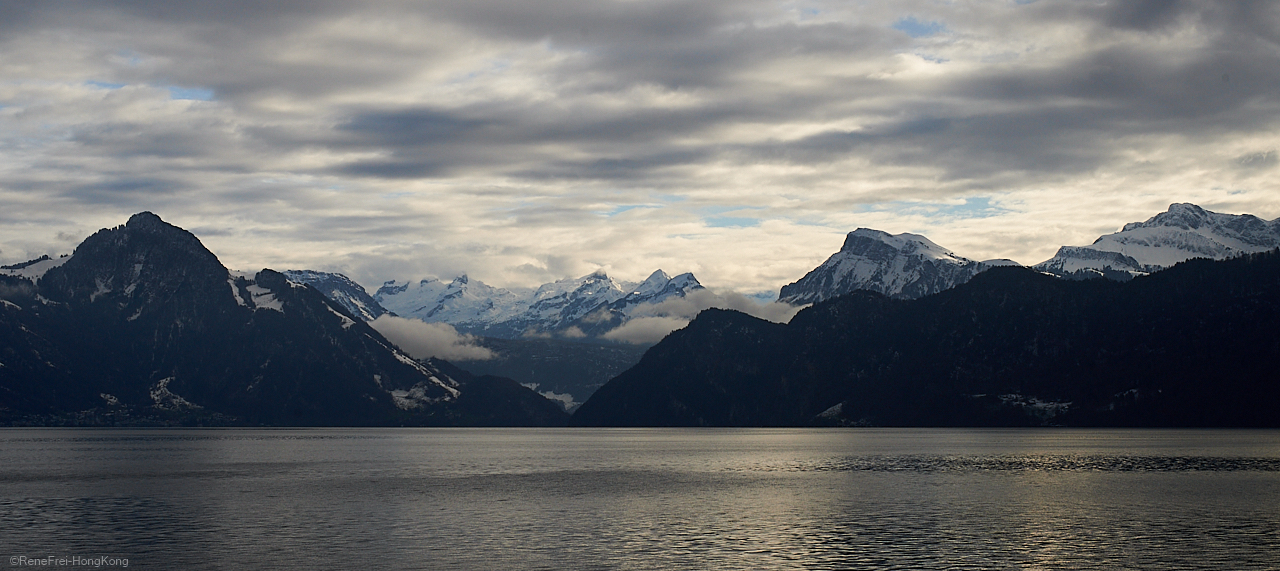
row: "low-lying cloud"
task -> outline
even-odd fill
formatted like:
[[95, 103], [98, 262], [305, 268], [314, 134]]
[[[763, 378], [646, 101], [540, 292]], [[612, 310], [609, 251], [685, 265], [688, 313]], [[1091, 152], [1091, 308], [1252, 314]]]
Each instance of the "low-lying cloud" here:
[[657, 342], [673, 331], [686, 326], [691, 319], [675, 317], [641, 317], [632, 319], [620, 326], [605, 333], [602, 337], [609, 340], [618, 341], [634, 344], [651, 344]]
[[474, 336], [459, 333], [453, 326], [445, 323], [429, 323], [414, 319], [409, 319], [387, 315], [384, 315], [369, 323], [373, 328], [413, 357], [421, 359], [432, 357], [447, 360], [487, 360], [495, 357], [494, 351], [478, 345]]
[[805, 306], [796, 306], [781, 302], [762, 303], [735, 292], [717, 293], [704, 289], [691, 292], [683, 297], [672, 297], [657, 304], [636, 307], [630, 319], [618, 327], [601, 335], [605, 339], [635, 344], [649, 344], [656, 343], [671, 332], [686, 325], [703, 310], [713, 308], [736, 310], [763, 319], [777, 323], [786, 323]]

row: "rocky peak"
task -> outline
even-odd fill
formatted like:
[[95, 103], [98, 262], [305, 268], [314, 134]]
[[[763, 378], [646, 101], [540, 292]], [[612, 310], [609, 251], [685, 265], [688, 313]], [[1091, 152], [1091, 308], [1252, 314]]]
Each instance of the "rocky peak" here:
[[1194, 204], [1186, 203], [1173, 203], [1167, 211], [1156, 215], [1144, 222], [1127, 223], [1121, 231], [1129, 231], [1140, 228], [1167, 227], [1173, 227], [1185, 229], [1194, 229], [1199, 228], [1212, 220], [1215, 215]]
[[656, 270], [642, 282], [634, 288], [634, 293], [646, 294], [662, 290], [671, 279], [662, 269]]
[[[353, 315], [365, 321], [371, 321], [389, 312], [369, 295], [364, 288], [343, 274], [304, 270], [288, 270], [283, 273], [293, 282], [304, 283], [313, 287], [335, 302], [342, 306]], [[408, 286], [401, 286], [401, 291]]]
[[226, 286], [229, 274], [214, 255], [191, 233], [166, 223], [151, 212], [135, 214], [125, 225], [99, 231], [84, 240], [66, 262], [49, 270], [40, 281], [49, 298], [59, 301], [89, 304], [102, 299], [109, 299], [122, 308], [139, 311], [151, 301], [221, 294], [231, 302], [230, 291]]
[[135, 230], [146, 230], [165, 231], [169, 228], [177, 228], [166, 223], [157, 215], [149, 211], [144, 211], [133, 215], [127, 220], [125, 226]]
[[980, 263], [961, 257], [920, 235], [905, 233], [894, 235], [879, 230], [860, 228], [847, 235], [841, 250], [796, 282], [782, 287], [779, 300], [795, 304], [812, 303], [859, 290], [874, 291], [894, 298], [914, 298], [932, 294], [965, 282], [973, 276], [995, 264]]
[[1224, 259], [1246, 253], [1265, 251], [1280, 246], [1280, 219], [1268, 222], [1248, 214], [1236, 215], [1211, 212], [1193, 204], [1175, 203], [1165, 212], [1157, 214], [1145, 221], [1126, 224], [1121, 231], [1099, 237], [1091, 245], [1082, 247], [1064, 247], [1051, 259], [1036, 265], [1036, 269], [1067, 277], [1108, 276], [1126, 278], [1163, 269], [1192, 258]]

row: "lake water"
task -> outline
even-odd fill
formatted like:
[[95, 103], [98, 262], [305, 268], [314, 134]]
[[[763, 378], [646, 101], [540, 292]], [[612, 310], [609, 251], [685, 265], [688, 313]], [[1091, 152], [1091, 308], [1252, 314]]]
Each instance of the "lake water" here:
[[1280, 432], [1207, 430], [647, 429], [394, 429], [167, 430], [3, 429], [0, 437], [0, 567], [54, 556], [52, 568], [118, 568], [126, 558], [130, 569], [1233, 569], [1280, 569]]

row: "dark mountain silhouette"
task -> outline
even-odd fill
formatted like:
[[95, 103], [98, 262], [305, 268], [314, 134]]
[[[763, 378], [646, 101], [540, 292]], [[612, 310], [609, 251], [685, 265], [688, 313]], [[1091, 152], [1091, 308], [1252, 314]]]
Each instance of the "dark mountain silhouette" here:
[[1106, 280], [1066, 281], [1022, 267], [995, 267], [956, 287], [918, 300], [896, 300], [861, 290], [810, 306], [784, 326], [730, 311], [708, 310], [649, 350], [637, 365], [610, 381], [574, 414], [572, 425], [800, 426], [805, 425], [990, 426], [1061, 425], [1086, 426], [1280, 426], [1280, 374], [1280, 253], [1275, 251], [1222, 261], [1198, 259], [1124, 283]]
[[0, 420], [10, 423], [69, 424], [413, 425], [543, 425], [563, 423], [565, 415], [558, 406], [513, 382], [444, 373], [440, 363], [416, 363], [374, 330], [312, 287], [293, 282], [278, 272], [264, 270], [251, 277], [232, 275], [193, 235], [149, 213], [139, 213], [122, 226], [99, 231], [85, 240], [68, 260], [46, 271], [36, 282], [13, 276], [0, 276], [0, 333], [5, 342], [0, 364]]

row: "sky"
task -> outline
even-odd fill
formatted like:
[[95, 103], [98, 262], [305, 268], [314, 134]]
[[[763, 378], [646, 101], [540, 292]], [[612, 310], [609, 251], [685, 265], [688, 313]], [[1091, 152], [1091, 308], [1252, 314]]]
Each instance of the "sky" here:
[[775, 292], [837, 252], [845, 234], [860, 227], [920, 234], [970, 259], [1009, 258], [1028, 265], [1046, 260], [1062, 245], [1081, 245], [1185, 201], [1221, 212], [1280, 218], [1280, 3], [1264, 1], [730, 1], [487, 0], [429, 1], [0, 1], [0, 264], [69, 252], [87, 235], [146, 210], [194, 233], [231, 269], [309, 269], [343, 272], [371, 289], [387, 280], [465, 274], [498, 287], [526, 287], [603, 269], [618, 280], [642, 280], [655, 269], [693, 273], [707, 287], [744, 293]]

